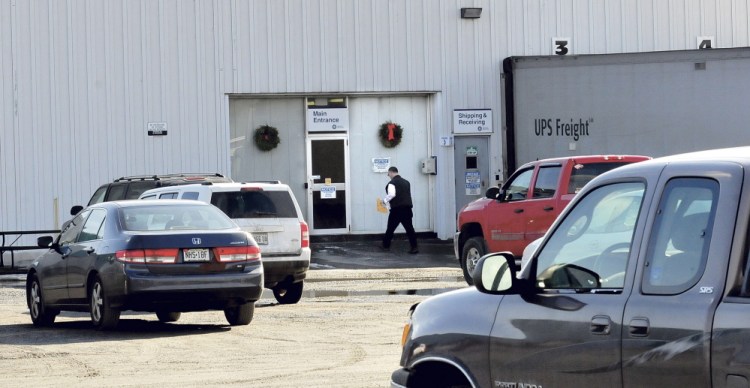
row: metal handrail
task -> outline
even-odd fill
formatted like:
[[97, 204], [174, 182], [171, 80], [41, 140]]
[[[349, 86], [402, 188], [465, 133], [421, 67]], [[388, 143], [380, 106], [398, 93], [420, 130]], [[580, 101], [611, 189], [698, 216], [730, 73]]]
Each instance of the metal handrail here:
[[[11, 263], [10, 267], [12, 270], [15, 266], [15, 256], [14, 252], [17, 251], [41, 249], [37, 246], [13, 246], [23, 235], [46, 234], [56, 234], [60, 233], [60, 230], [33, 230], [31, 231], [0, 231], [0, 268], [6, 267], [5, 266], [3, 257], [5, 252], [10, 252], [11, 256]], [[17, 235], [17, 237], [6, 247], [6, 236], [10, 236]]]

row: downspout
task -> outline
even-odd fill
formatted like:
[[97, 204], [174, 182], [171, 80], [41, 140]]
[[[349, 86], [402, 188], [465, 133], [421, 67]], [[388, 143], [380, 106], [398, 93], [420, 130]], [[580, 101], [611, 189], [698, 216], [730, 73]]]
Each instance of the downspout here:
[[514, 57], [508, 57], [503, 60], [504, 103], [505, 107], [505, 131], [506, 151], [504, 155], [506, 168], [505, 170], [506, 178], [516, 170], [516, 155], [515, 132], [514, 103], [514, 92], [513, 69]]

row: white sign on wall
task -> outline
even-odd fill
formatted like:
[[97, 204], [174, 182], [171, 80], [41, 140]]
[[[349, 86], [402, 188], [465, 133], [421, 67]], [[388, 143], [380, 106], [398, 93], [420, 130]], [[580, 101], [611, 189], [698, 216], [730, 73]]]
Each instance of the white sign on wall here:
[[149, 122], [151, 123], [147, 123], [147, 132], [149, 136], [163, 136], [167, 135], [167, 123], [165, 122]]
[[465, 134], [488, 133], [493, 133], [492, 116], [492, 109], [465, 109], [463, 110], [454, 110], [453, 115], [453, 132], [457, 134], [460, 133]]
[[373, 170], [373, 172], [380, 173], [387, 172], [389, 167], [390, 167], [390, 157], [383, 157], [381, 158], [372, 158]]
[[336, 187], [334, 186], [322, 186], [320, 190], [321, 195], [321, 199], [336, 199]]
[[349, 115], [348, 108], [344, 107], [345, 108], [311, 108], [307, 109], [306, 126], [308, 132], [344, 132], [348, 131], [349, 125]]

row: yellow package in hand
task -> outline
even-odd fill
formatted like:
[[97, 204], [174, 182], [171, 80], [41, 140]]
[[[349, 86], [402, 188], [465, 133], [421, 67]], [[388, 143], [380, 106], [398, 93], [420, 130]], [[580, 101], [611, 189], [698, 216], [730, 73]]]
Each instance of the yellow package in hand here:
[[384, 204], [382, 200], [379, 196], [376, 200], [376, 205], [377, 211], [383, 213], [387, 213], [388, 211]]

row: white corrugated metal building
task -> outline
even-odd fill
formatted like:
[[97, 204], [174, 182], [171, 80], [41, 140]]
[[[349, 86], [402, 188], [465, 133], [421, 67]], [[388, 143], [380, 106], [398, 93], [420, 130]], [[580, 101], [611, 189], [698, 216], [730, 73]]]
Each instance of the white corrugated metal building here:
[[[239, 0], [111, 0], [48, 1], [0, 0], [0, 231], [58, 228], [72, 205], [85, 203], [96, 187], [119, 176], [184, 172], [223, 172], [238, 180], [278, 179], [291, 184], [315, 234], [353, 234], [382, 233], [387, 217], [375, 211], [375, 197], [382, 195], [387, 179], [379, 162], [394, 164], [411, 183], [415, 201], [415, 227], [445, 239], [453, 236], [457, 206], [478, 196], [509, 172], [502, 168], [503, 130], [501, 84], [503, 58], [514, 55], [552, 55], [554, 38], [566, 38], [569, 54], [587, 54], [696, 49], [699, 40], [712, 36], [714, 48], [748, 46], [750, 39], [750, 6], [747, 0]], [[479, 109], [492, 113], [491, 125], [476, 135], [464, 134], [454, 123], [454, 110]], [[470, 192], [456, 162], [471, 149], [490, 176]], [[277, 128], [282, 142], [273, 150], [263, 153], [251, 142], [255, 127], [266, 124]], [[389, 120], [405, 129], [401, 144], [391, 149], [380, 145], [378, 128]], [[313, 112], [338, 118], [343, 125], [328, 129], [312, 122]], [[435, 155], [437, 174], [422, 173], [422, 160]], [[461, 18], [461, 8], [481, 8], [480, 18]], [[165, 136], [148, 136], [149, 125], [167, 128]]]

